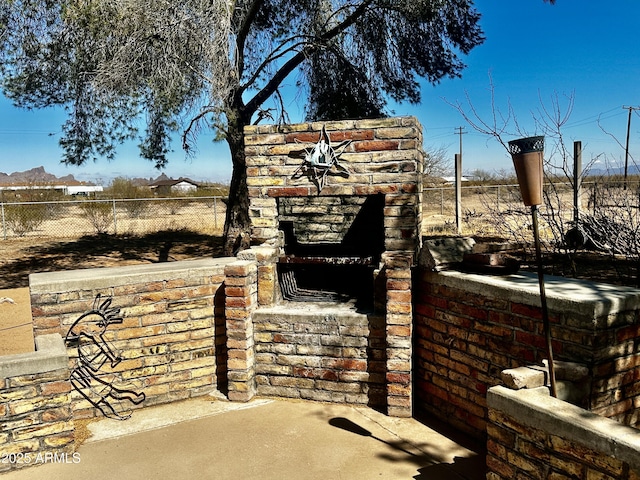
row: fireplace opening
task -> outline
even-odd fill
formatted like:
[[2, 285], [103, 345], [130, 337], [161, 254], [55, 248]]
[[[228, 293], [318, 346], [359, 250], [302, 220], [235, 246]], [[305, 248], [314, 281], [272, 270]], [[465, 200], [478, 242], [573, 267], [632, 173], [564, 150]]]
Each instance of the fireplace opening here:
[[355, 300], [357, 307], [369, 309], [373, 307], [373, 300], [374, 268], [368, 265], [286, 264], [280, 263], [279, 268], [279, 277], [283, 298], [288, 301], [309, 302], [320, 302], [324, 301], [341, 302], [347, 302]]
[[373, 306], [374, 276], [384, 250], [384, 196], [380, 194], [371, 196], [301, 197], [281, 198], [278, 203], [279, 227], [284, 233], [284, 254], [280, 257], [278, 270], [283, 299], [293, 301], [347, 301], [355, 299], [362, 308]]

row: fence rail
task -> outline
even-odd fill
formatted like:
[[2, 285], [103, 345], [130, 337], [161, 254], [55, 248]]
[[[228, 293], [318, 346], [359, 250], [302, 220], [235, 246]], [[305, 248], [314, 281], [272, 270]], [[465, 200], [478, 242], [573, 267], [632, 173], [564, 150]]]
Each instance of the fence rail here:
[[216, 234], [222, 232], [226, 210], [225, 204], [220, 196], [203, 197], [145, 198], [132, 199], [78, 200], [47, 202], [0, 202], [1, 238], [5, 239], [21, 237], [75, 238], [85, 235], [102, 233], [119, 234], [145, 234], [165, 230], [188, 229], [199, 233]]

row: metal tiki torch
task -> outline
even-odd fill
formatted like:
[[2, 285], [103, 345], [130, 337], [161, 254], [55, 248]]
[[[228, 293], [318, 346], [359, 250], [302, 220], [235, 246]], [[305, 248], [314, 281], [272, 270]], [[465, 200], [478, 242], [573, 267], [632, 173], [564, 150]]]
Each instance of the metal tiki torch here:
[[546, 297], [542, 258], [538, 224], [538, 206], [543, 203], [543, 165], [544, 135], [513, 140], [508, 143], [524, 205], [531, 207], [532, 221], [537, 263], [543, 325], [546, 341], [551, 391], [551, 396], [556, 397], [556, 384], [550, 326]]

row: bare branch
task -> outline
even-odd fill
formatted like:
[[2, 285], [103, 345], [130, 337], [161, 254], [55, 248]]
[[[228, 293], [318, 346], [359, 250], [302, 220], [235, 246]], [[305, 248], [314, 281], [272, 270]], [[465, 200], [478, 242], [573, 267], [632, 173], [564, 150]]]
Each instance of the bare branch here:
[[210, 106], [208, 107], [204, 107], [196, 116], [192, 117], [189, 123], [183, 132], [181, 136], [182, 144], [183, 149], [187, 152], [191, 152], [192, 139], [195, 138], [200, 130], [201, 121], [209, 114], [215, 114], [218, 110], [214, 107]]

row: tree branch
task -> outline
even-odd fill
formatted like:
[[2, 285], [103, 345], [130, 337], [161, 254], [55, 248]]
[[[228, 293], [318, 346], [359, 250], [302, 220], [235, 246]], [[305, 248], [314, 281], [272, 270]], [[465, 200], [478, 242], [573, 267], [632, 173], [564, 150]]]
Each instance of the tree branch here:
[[196, 116], [191, 119], [188, 125], [183, 132], [181, 136], [182, 147], [185, 152], [189, 152], [191, 148], [188, 137], [192, 134], [192, 132], [198, 125], [201, 120], [208, 114], [212, 113], [216, 113], [215, 107], [207, 106], [202, 109]]
[[246, 103], [246, 112], [255, 112], [259, 106], [275, 93], [279, 86], [289, 74], [295, 70], [308, 56], [312, 51], [328, 41], [334, 38], [351, 26], [358, 20], [375, 0], [366, 0], [356, 7], [350, 15], [346, 17], [344, 21], [318, 37], [317, 41], [306, 45], [302, 50], [286, 62], [273, 76], [267, 83], [251, 100]]
[[246, 41], [252, 24], [259, 10], [263, 3], [263, 0], [254, 0], [250, 6], [239, 28], [236, 40], [237, 52], [237, 57], [238, 79], [242, 78], [242, 74], [244, 70], [244, 50]]
[[239, 90], [243, 93], [259, 76], [261, 72], [265, 70], [268, 65], [278, 59], [283, 57], [289, 53], [295, 51], [300, 47], [304, 46], [306, 42], [304, 41], [297, 42], [291, 45], [279, 53], [276, 54], [280, 49], [292, 41], [296, 37], [292, 37], [284, 41], [276, 48], [270, 54], [257, 68], [251, 77]]

